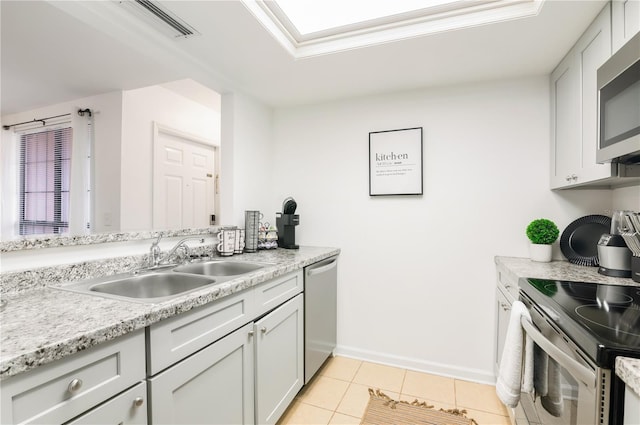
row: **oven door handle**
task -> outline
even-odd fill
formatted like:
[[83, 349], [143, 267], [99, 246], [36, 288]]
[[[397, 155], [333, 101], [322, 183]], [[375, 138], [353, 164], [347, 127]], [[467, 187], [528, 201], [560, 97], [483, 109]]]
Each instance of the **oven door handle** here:
[[555, 360], [558, 364], [566, 369], [573, 377], [581, 382], [590, 389], [595, 389], [596, 379], [596, 375], [594, 371], [584, 366], [569, 356], [554, 345], [525, 317], [521, 317], [521, 324], [526, 332], [541, 349]]

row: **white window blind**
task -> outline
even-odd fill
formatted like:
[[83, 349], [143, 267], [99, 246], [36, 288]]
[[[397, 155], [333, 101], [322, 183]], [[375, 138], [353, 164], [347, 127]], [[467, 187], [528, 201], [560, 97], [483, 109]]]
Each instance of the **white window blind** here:
[[69, 229], [69, 206], [70, 202], [69, 193], [71, 168], [72, 128], [67, 127], [46, 130], [20, 135], [19, 194], [19, 235], [46, 234], [60, 234], [67, 233]]

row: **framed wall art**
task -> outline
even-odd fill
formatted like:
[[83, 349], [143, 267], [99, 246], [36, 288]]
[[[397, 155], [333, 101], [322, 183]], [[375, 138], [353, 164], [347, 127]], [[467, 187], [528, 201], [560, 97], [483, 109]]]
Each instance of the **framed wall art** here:
[[369, 196], [395, 195], [423, 195], [423, 165], [422, 127], [374, 132], [369, 132]]

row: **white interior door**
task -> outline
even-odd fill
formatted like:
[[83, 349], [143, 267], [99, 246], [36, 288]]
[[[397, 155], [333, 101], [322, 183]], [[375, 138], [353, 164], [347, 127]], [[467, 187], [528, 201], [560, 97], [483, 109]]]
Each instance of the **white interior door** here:
[[184, 133], [166, 128], [156, 124], [154, 130], [153, 225], [153, 229], [198, 228], [204, 228], [210, 226], [210, 218], [214, 213], [214, 201], [215, 161], [216, 147], [203, 140]]

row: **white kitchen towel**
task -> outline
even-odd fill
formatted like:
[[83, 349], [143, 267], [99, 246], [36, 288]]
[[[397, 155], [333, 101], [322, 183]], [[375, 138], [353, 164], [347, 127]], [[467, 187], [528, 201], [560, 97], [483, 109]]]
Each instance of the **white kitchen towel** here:
[[521, 324], [521, 318], [532, 320], [525, 305], [521, 301], [516, 301], [512, 304], [510, 317], [496, 383], [496, 392], [500, 400], [508, 407], [516, 407], [520, 399], [521, 392], [531, 392], [533, 388], [533, 342], [526, 334]]

